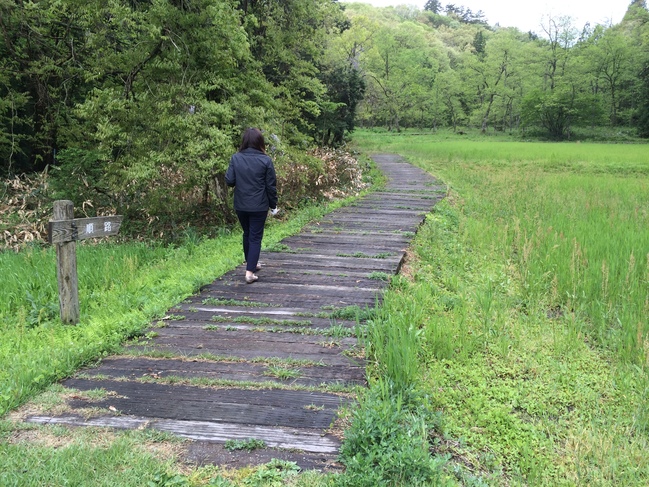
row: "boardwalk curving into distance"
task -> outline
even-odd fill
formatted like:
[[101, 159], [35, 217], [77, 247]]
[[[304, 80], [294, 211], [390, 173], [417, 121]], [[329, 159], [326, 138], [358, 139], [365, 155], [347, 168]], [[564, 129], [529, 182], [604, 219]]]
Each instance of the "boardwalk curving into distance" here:
[[[378, 155], [373, 158], [389, 179], [385, 189], [368, 195], [307, 225], [300, 233], [261, 253], [263, 265], [258, 283], [245, 285], [243, 264], [170, 310], [165, 318], [152, 324], [148, 339], [126, 347], [124, 355], [106, 358], [95, 368], [83, 370], [62, 384], [77, 391], [103, 389], [108, 392], [102, 399], [88, 400], [80, 393], [68, 400], [68, 413], [56, 416], [32, 415], [25, 420], [38, 423], [121, 428], [152, 428], [189, 438], [187, 461], [235, 466], [264, 463], [273, 458], [295, 461], [303, 468], [334, 468], [340, 441], [336, 421], [338, 408], [350, 404], [350, 391], [365, 384], [365, 363], [353, 333], [360, 311], [380, 305], [382, 294], [388, 284], [385, 278], [398, 272], [407, 247], [425, 216], [445, 194], [445, 187], [431, 176], [394, 155]], [[226, 450], [223, 445], [227, 439], [262, 439], [267, 447], [250, 452]], [[95, 408], [95, 414], [86, 414], [90, 407]]]

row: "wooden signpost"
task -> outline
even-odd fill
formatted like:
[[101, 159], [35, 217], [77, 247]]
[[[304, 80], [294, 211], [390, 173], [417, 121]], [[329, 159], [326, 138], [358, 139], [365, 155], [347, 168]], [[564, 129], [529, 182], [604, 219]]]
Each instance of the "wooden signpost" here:
[[60, 311], [62, 322], [74, 324], [79, 322], [80, 313], [79, 308], [77, 267], [76, 260], [76, 241], [78, 240], [116, 235], [121, 225], [123, 216], [115, 216], [74, 219], [74, 213], [73, 202], [66, 200], [54, 201], [53, 218], [49, 223], [48, 232], [49, 243], [56, 244], [57, 266], [57, 277], [59, 292]]

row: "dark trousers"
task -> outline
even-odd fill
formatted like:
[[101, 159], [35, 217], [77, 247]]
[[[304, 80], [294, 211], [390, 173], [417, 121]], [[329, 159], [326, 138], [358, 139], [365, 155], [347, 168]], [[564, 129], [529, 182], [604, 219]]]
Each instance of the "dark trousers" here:
[[243, 231], [243, 249], [245, 258], [247, 263], [246, 267], [247, 271], [255, 272], [258, 262], [260, 254], [265, 222], [267, 217], [267, 211], [258, 212], [236, 211], [237, 215]]

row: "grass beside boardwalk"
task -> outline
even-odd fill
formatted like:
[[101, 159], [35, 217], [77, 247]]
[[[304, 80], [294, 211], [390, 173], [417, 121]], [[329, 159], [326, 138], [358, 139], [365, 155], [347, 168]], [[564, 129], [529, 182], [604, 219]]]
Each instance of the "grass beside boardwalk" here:
[[151, 247], [139, 243], [115, 245], [78, 246], [78, 260], [81, 314], [81, 322], [75, 326], [62, 325], [58, 317], [58, 297], [54, 249], [33, 249], [17, 254], [8, 252], [0, 254], [0, 266], [10, 277], [0, 305], [3, 340], [0, 345], [0, 415], [17, 406], [50, 383], [68, 375], [83, 364], [115, 351], [123, 341], [144, 329], [153, 317], [161, 316], [165, 311], [214, 277], [235, 266], [241, 260], [237, 234], [201, 242], [192, 242], [176, 248]]
[[176, 460], [185, 442], [170, 435], [150, 430], [118, 431], [95, 428], [81, 428], [71, 429], [66, 427], [23, 425], [17, 430], [15, 425], [0, 421], [0, 484], [4, 487], [54, 487], [74, 485], [79, 486], [116, 487], [192, 487], [197, 486], [231, 487], [238, 485], [253, 487], [265, 487], [271, 485], [290, 485], [296, 487], [323, 487], [331, 484], [330, 477], [314, 473], [298, 474], [296, 466], [290, 462], [274, 461], [260, 467], [235, 470], [222, 469], [214, 466], [194, 467], [179, 465]]
[[[55, 256], [52, 248], [32, 248], [19, 253], [8, 252], [0, 253], [0, 268], [3, 274], [3, 289], [0, 300], [0, 417], [25, 401], [54, 381], [67, 376], [82, 365], [117, 350], [124, 340], [141, 332], [154, 318], [159, 317], [169, 308], [242, 261], [240, 233], [235, 231], [210, 240], [188, 238], [184, 244], [169, 248], [138, 243], [122, 244], [78, 245], [78, 264], [81, 311], [81, 322], [75, 326], [62, 325], [58, 317], [58, 298], [56, 280]], [[297, 231], [308, 222], [345, 203], [344, 199], [328, 205], [313, 206], [296, 213], [287, 221], [271, 221], [265, 233], [264, 246], [271, 246]]]
[[[76, 326], [62, 325], [58, 318], [58, 303], [53, 250], [34, 247], [18, 253], [0, 253], [0, 268], [5, 277], [0, 300], [0, 486], [70, 485], [153, 486], [245, 485], [249, 486], [286, 485], [313, 487], [331, 485], [331, 476], [308, 472], [297, 475], [298, 469], [292, 462], [273, 461], [263, 466], [232, 471], [212, 467], [194, 468], [177, 462], [184, 442], [171, 436], [149, 431], [119, 431], [97, 428], [72, 429], [58, 426], [17, 423], [6, 413], [30, 399], [29, 408], [52, 410], [66, 403], [66, 396], [85, 393], [65, 390], [53, 382], [70, 374], [81, 366], [118, 350], [125, 339], [141, 334], [153, 320], [203, 285], [239, 264], [242, 259], [239, 231], [222, 233], [220, 237], [208, 240], [188, 234], [184, 243], [173, 247], [137, 244], [78, 245], [78, 265], [80, 286], [81, 322]], [[264, 248], [271, 248], [284, 238], [297, 233], [305, 224], [356, 199], [349, 198], [293, 212], [287, 220], [269, 220], [264, 239]], [[384, 178], [373, 167], [364, 178], [379, 188]]]
[[[229, 471], [213, 467], [193, 468], [178, 462], [184, 441], [152, 431], [119, 431], [97, 428], [72, 429], [60, 426], [25, 424], [6, 417], [8, 412], [31, 399], [28, 407], [55, 409], [74, 393], [52, 382], [69, 375], [81, 366], [118, 350], [125, 339], [141, 334], [153, 320], [205, 284], [241, 263], [241, 233], [223, 232], [218, 238], [206, 240], [189, 233], [183, 243], [173, 247], [128, 243], [78, 246], [78, 267], [80, 286], [81, 322], [75, 326], [62, 325], [59, 318], [54, 249], [30, 248], [17, 253], [0, 253], [0, 269], [4, 277], [0, 303], [0, 480], [1, 486], [82, 485], [140, 486], [238, 485], [259, 486], [279, 484], [314, 487], [331, 484], [331, 476], [308, 472], [297, 476], [297, 467], [290, 462], [274, 461], [260, 467]], [[264, 239], [264, 248], [271, 248], [284, 238], [297, 233], [305, 224], [356, 199], [352, 197], [327, 204], [313, 205], [292, 213], [286, 220], [269, 220]], [[373, 168], [363, 178], [380, 187], [383, 177]]]
[[[420, 136], [410, 137], [364, 135], [375, 150], [398, 152], [448, 183], [458, 196], [457, 207], [468, 217], [465, 221], [466, 231], [472, 238], [470, 246], [480, 251], [498, 250], [498, 260], [507, 261], [520, 283], [520, 307], [538, 303], [551, 313], [571, 313], [584, 319], [584, 332], [600, 345], [619, 354], [621, 361], [641, 363], [648, 359], [644, 338], [649, 332], [649, 305], [647, 301], [649, 264], [649, 145], [542, 143], [471, 141]], [[357, 135], [357, 141], [362, 144], [363, 136]]]
[[451, 185], [448, 199], [439, 205], [417, 235], [416, 248], [408, 269], [410, 279], [394, 288], [395, 310], [409, 310], [410, 324], [417, 337], [420, 372], [415, 380], [422, 403], [440, 415], [429, 427], [430, 458], [439, 460], [437, 485], [648, 485], [649, 461], [644, 453], [649, 445], [649, 379], [649, 263], [649, 152], [646, 145], [558, 144], [465, 139], [451, 136], [405, 136], [360, 132], [355, 135], [357, 146], [368, 151], [398, 153]]

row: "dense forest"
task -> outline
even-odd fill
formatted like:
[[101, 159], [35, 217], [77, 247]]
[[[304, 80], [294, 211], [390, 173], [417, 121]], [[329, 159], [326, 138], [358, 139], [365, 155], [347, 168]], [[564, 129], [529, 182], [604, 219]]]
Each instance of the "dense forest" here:
[[[129, 222], [164, 217], [185, 221], [192, 213], [227, 214], [227, 193], [222, 175], [245, 127], [260, 126], [267, 132], [269, 145], [278, 164], [305, 169], [317, 163], [303, 151], [316, 140], [322, 145], [339, 144], [353, 121], [355, 105], [363, 89], [359, 74], [344, 62], [325, 55], [332, 40], [350, 26], [339, 3], [328, 0], [87, 0], [0, 0], [0, 177], [47, 170], [49, 196], [70, 199], [91, 214], [99, 208], [126, 215]], [[321, 162], [315, 175], [327, 169]], [[300, 175], [293, 175], [297, 187]]]
[[609, 128], [649, 138], [649, 11], [644, 0], [633, 0], [620, 25], [575, 26], [570, 18], [543, 18], [543, 36], [487, 24], [484, 13], [429, 0], [423, 11], [408, 5], [386, 8], [327, 0], [19, 0], [0, 0], [0, 178], [48, 170], [52, 197], [66, 197], [89, 208], [108, 208], [131, 216], [181, 212], [202, 205], [227, 207], [223, 173], [244, 126], [261, 126], [267, 132], [274, 157], [289, 167], [307, 167], [314, 162], [304, 155], [305, 147], [340, 145], [355, 125], [426, 129], [475, 127], [485, 133], [499, 131], [558, 139], [571, 138], [577, 128]]
[[620, 24], [611, 26], [575, 25], [570, 17], [539, 19], [542, 35], [489, 25], [485, 22], [485, 13], [450, 4], [443, 7], [438, 0], [429, 0], [422, 12], [407, 6], [377, 9], [361, 4], [348, 5], [347, 13], [352, 25], [334, 43], [361, 72], [367, 84], [365, 98], [360, 108], [358, 122], [370, 126], [386, 126], [394, 130], [404, 127], [436, 128], [441, 126], [462, 127], [470, 126], [482, 130], [513, 131], [526, 130], [538, 135], [556, 139], [569, 138], [574, 127], [627, 127], [643, 137], [649, 137], [649, 14], [644, 0], [633, 0]]

